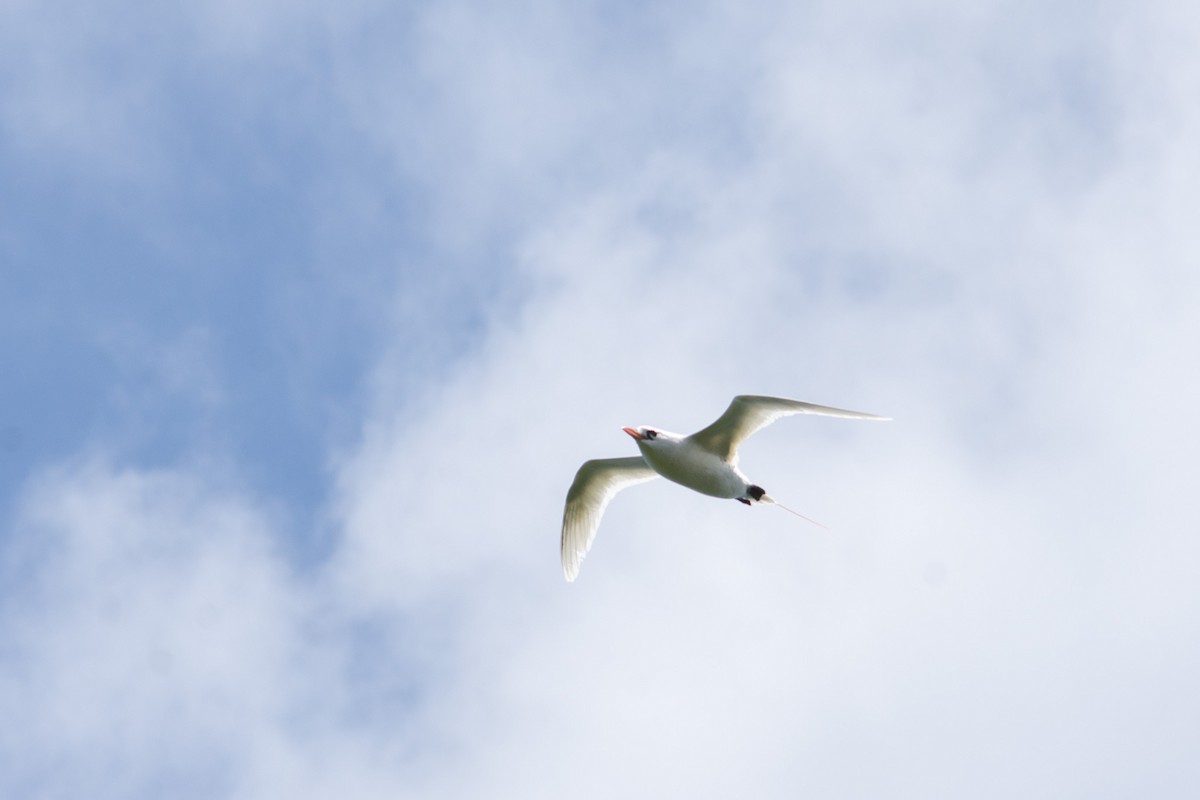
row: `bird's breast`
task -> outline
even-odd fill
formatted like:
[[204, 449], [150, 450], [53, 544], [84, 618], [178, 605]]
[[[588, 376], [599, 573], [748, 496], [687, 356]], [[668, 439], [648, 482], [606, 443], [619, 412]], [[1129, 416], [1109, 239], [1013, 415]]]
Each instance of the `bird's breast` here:
[[744, 492], [748, 482], [735, 468], [716, 455], [701, 449], [681, 443], [671, 448], [642, 447], [644, 459], [663, 477], [701, 493], [720, 498], [732, 498], [741, 496]]

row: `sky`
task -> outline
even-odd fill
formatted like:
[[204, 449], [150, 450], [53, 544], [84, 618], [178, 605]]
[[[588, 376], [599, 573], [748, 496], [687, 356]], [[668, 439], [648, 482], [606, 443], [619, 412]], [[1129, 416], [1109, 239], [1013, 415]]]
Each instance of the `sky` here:
[[[0, 796], [18, 798], [647, 797], [1184, 798], [1200, 792], [1200, 516], [1197, 512], [1200, 302], [1200, 13], [1180, 3], [897, 2], [395, 3], [87, 3], [0, 2], [0, 728]], [[564, 583], [557, 557], [563, 497], [583, 460], [635, 454], [620, 426], [648, 424], [686, 433], [708, 424], [737, 393], [773, 394], [891, 416], [886, 424], [804, 416], [782, 420], [744, 445], [740, 467], [775, 497], [830, 527], [695, 494], [660, 480], [615, 498], [576, 583]]]

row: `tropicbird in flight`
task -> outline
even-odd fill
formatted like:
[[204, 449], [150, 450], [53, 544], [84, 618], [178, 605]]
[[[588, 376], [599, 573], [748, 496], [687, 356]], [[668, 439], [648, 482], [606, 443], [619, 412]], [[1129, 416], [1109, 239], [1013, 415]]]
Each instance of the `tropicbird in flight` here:
[[592, 544], [605, 508], [616, 493], [626, 487], [661, 476], [706, 495], [737, 500], [747, 505], [754, 503], [778, 504], [739, 470], [737, 448], [750, 435], [782, 417], [800, 413], [873, 420], [888, 420], [881, 416], [776, 397], [738, 395], [716, 421], [696, 433], [686, 436], [647, 426], [622, 428], [637, 441], [641, 456], [590, 460], [580, 467], [567, 494], [561, 536], [561, 562], [565, 579], [572, 582], [577, 576], [582, 561]]

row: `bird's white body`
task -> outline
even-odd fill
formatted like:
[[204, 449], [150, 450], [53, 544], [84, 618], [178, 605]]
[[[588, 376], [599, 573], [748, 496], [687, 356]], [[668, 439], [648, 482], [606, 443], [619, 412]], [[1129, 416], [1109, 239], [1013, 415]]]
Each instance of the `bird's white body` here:
[[644, 460], [657, 473], [667, 479], [703, 494], [718, 498], [731, 499], [744, 496], [751, 483], [735, 464], [729, 462], [686, 437], [659, 430], [654, 441], [643, 438], [636, 440]]
[[581, 562], [592, 544], [604, 510], [611, 498], [622, 488], [660, 476], [709, 496], [738, 500], [746, 504], [776, 502], [738, 470], [737, 446], [748, 436], [781, 417], [799, 413], [881, 420], [885, 417], [776, 397], [741, 395], [734, 398], [725, 412], [709, 426], [687, 437], [647, 426], [622, 429], [637, 441], [641, 456], [586, 461], [580, 468], [568, 493], [564, 511], [560, 558], [567, 581], [575, 580]]

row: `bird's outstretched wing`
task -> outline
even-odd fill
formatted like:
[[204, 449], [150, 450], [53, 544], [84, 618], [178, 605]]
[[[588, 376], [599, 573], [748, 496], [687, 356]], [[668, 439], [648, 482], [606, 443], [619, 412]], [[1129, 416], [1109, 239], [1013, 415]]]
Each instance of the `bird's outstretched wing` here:
[[576, 578], [582, 561], [592, 544], [605, 508], [615, 494], [625, 487], [652, 479], [658, 475], [641, 457], [588, 460], [580, 467], [568, 492], [564, 510], [561, 543], [561, 559], [564, 576], [569, 583]]
[[713, 423], [688, 438], [728, 461], [733, 459], [741, 442], [757, 431], [784, 416], [802, 413], [863, 419], [886, 420], [891, 418], [860, 412], [824, 406], [783, 398], [747, 395], [739, 395], [734, 398], [724, 413]]

